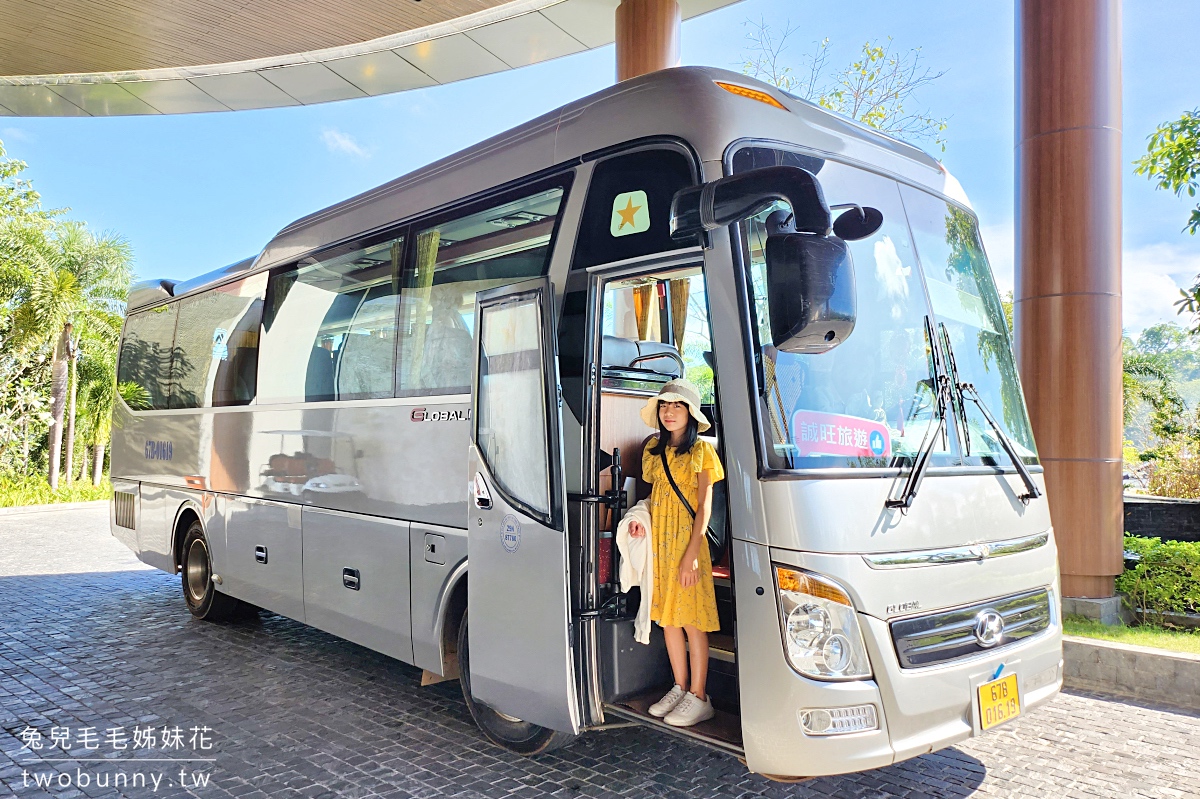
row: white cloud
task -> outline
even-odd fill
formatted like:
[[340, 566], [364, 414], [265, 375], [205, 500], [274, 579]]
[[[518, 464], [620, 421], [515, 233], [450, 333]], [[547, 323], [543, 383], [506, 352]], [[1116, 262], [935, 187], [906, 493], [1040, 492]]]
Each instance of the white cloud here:
[[[1165, 243], [1158, 243], [1124, 250], [1122, 268], [1123, 328], [1134, 336], [1148, 326], [1167, 321], [1185, 321], [1176, 315], [1174, 304], [1180, 298], [1179, 289], [1189, 287], [1200, 272], [1200, 246]], [[1014, 288], [1015, 248], [1014, 224], [1009, 222], [981, 227], [981, 233], [1001, 296]]]
[[370, 158], [370, 152], [356, 141], [352, 136], [336, 129], [328, 128], [322, 131], [321, 140], [331, 152], [342, 152], [362, 158]]
[[1122, 291], [1123, 295], [1123, 327], [1132, 334], [1136, 334], [1146, 327], [1165, 321], [1185, 321], [1176, 315], [1175, 302], [1180, 299], [1179, 289], [1188, 287], [1200, 272], [1200, 246], [1187, 246], [1164, 243], [1157, 243], [1125, 251], [1123, 255]]
[[6, 127], [0, 130], [0, 140], [25, 141], [32, 141], [33, 137], [29, 132], [17, 127]]

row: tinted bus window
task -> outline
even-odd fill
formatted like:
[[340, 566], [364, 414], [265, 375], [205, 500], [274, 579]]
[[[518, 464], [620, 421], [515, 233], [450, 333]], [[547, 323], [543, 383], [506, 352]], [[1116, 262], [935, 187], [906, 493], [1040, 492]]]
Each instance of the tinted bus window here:
[[141, 409], [164, 409], [168, 407], [170, 387], [169, 379], [178, 306], [174, 304], [159, 306], [150, 310], [132, 314], [127, 318], [118, 367], [118, 383], [135, 383], [144, 393], [134, 404]]
[[419, 231], [417, 235], [413, 267], [406, 272], [402, 299], [400, 352], [397, 377], [399, 397], [470, 392], [473, 363], [473, 333], [475, 294], [479, 291], [546, 274], [550, 256], [552, 239], [564, 192], [563, 187], [554, 187]]
[[593, 172], [584, 213], [579, 231], [572, 269], [576, 269], [696, 245], [695, 237], [680, 241], [670, 238], [669, 217], [671, 201], [676, 191], [695, 184], [691, 160], [680, 151], [660, 149], [643, 151], [614, 157], [599, 163]]
[[259, 326], [267, 275], [261, 273], [180, 301], [178, 328], [175, 341], [175, 356], [172, 362], [170, 408], [189, 408], [248, 404], [253, 399], [255, 392]]
[[392, 397], [393, 391], [398, 274], [403, 252], [403, 239], [398, 237], [327, 258], [307, 258], [295, 267], [272, 274], [263, 321], [259, 360], [258, 403], [362, 399]]

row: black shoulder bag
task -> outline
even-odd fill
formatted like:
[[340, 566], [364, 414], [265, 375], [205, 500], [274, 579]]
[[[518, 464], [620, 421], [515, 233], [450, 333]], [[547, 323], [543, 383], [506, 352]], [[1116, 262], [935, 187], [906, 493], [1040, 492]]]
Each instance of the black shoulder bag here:
[[[711, 521], [718, 518], [717, 507], [718, 501], [716, 484], [713, 484], [712, 511], [710, 518], [710, 523], [706, 529], [706, 536], [709, 546], [711, 563], [717, 565], [723, 557], [726, 547], [726, 540], [724, 526], [724, 513], [720, 514], [719, 530], [714, 528]], [[696, 515], [695, 511], [675, 480], [669, 465], [664, 448], [660, 455], [662, 465], [670, 485], [694, 521]]]

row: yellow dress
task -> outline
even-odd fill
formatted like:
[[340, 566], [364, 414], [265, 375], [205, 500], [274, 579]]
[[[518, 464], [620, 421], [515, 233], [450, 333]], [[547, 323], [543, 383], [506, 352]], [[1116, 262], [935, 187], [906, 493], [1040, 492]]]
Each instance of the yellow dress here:
[[[720, 627], [717, 612], [710, 554], [707, 540], [700, 545], [699, 581], [687, 589], [679, 584], [679, 566], [691, 537], [693, 519], [672, 488], [662, 467], [662, 457], [651, 452], [657, 438], [646, 443], [643, 452], [642, 476], [652, 487], [650, 498], [651, 530], [654, 555], [654, 586], [651, 619], [663, 626], [693, 626], [702, 631], [715, 633]], [[667, 458], [675, 481], [694, 509], [698, 509], [698, 474], [707, 471], [713, 484], [724, 478], [723, 468], [712, 444], [698, 439], [689, 453], [680, 456], [673, 447], [666, 448]]]

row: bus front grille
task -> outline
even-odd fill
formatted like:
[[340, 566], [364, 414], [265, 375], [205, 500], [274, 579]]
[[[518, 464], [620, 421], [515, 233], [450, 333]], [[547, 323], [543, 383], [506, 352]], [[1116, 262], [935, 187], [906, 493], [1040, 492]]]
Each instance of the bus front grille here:
[[[896, 651], [902, 668], [915, 668], [935, 665], [984, 652], [1000, 650], [1046, 630], [1050, 626], [1051, 616], [1049, 593], [1045, 589], [989, 600], [964, 607], [892, 622], [890, 627]], [[991, 619], [993, 627], [990, 633], [994, 634], [994, 618], [988, 612], [998, 613], [1003, 622], [1002, 632], [994, 642], [986, 627], [986, 620]], [[986, 628], [977, 633], [981, 625]]]
[[129, 529], [135, 529], [135, 494], [126, 492], [114, 491], [113, 496], [115, 522], [117, 526]]

